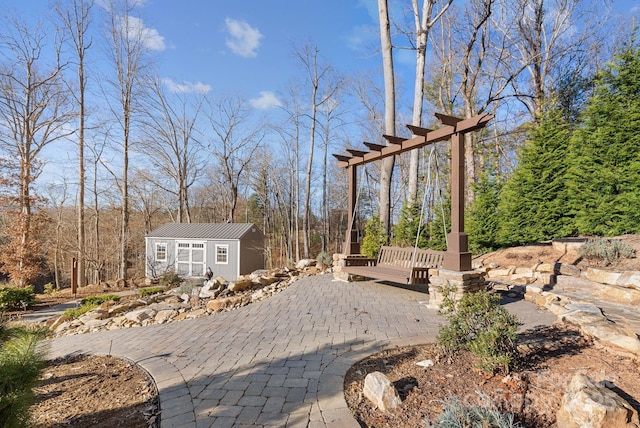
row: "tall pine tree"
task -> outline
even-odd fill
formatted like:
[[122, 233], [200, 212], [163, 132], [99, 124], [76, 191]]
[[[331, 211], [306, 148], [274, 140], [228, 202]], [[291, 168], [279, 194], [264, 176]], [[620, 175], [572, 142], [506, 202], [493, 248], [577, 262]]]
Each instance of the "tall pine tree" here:
[[567, 197], [565, 185], [566, 162], [571, 131], [559, 108], [550, 108], [542, 114], [537, 126], [530, 128], [530, 139], [522, 148], [519, 154], [518, 167], [502, 188], [498, 205], [498, 213], [500, 221], [497, 237], [499, 243], [505, 246], [518, 245], [546, 240], [571, 234], [572, 230], [572, 220], [567, 214]]
[[484, 253], [495, 250], [498, 247], [497, 242], [497, 234], [499, 222], [498, 207], [499, 193], [503, 183], [495, 173], [495, 168], [489, 167], [481, 172], [474, 186], [475, 199], [471, 208], [467, 213], [466, 224], [466, 228], [468, 233], [470, 250], [474, 253]]
[[589, 100], [581, 120], [582, 124], [571, 140], [571, 156], [567, 186], [571, 200], [571, 208], [578, 234], [611, 236], [629, 233], [640, 233], [640, 50], [634, 45], [626, 48], [597, 76], [593, 95]]

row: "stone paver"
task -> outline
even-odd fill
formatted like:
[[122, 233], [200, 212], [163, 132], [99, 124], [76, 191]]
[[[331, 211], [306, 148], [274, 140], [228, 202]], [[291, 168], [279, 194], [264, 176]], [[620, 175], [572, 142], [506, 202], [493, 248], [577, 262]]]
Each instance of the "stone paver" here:
[[[109, 354], [131, 359], [147, 370], [156, 382], [160, 396], [162, 427], [274, 426], [286, 427], [359, 427], [347, 408], [343, 393], [343, 377], [351, 365], [369, 355], [391, 347], [432, 342], [443, 319], [421, 302], [429, 298], [425, 294], [374, 282], [347, 283], [333, 280], [330, 274], [303, 278], [273, 297], [236, 310], [208, 317], [166, 324], [58, 338], [47, 342], [50, 358], [76, 353]], [[524, 301], [507, 303], [506, 308], [517, 315], [523, 323], [523, 329], [554, 323], [555, 316]]]

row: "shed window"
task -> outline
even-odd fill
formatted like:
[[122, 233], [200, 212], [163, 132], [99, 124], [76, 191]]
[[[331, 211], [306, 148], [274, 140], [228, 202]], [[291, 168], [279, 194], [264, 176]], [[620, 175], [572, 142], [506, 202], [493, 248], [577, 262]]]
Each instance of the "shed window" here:
[[163, 261], [161, 262], [167, 261], [167, 244], [165, 243], [156, 243], [155, 246], [155, 250], [156, 258], [155, 256], [156, 261]]
[[228, 264], [228, 254], [229, 246], [227, 245], [216, 245], [216, 264]]

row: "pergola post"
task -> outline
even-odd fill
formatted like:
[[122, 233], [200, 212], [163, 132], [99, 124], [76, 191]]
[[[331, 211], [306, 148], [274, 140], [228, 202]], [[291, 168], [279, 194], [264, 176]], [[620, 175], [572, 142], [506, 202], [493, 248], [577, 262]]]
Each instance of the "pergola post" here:
[[360, 244], [357, 238], [357, 229], [354, 230], [355, 218], [355, 210], [357, 202], [357, 168], [354, 164], [347, 167], [348, 181], [348, 222], [347, 231], [345, 235], [344, 252], [345, 255], [359, 254], [360, 250]]
[[471, 270], [472, 264], [471, 265], [472, 258], [471, 254], [468, 250], [468, 237], [464, 230], [464, 209], [465, 197], [464, 193], [465, 177], [464, 146], [464, 133], [459, 132], [452, 135], [451, 142], [451, 231], [447, 236], [447, 250], [443, 262], [443, 268], [454, 271], [466, 271]]

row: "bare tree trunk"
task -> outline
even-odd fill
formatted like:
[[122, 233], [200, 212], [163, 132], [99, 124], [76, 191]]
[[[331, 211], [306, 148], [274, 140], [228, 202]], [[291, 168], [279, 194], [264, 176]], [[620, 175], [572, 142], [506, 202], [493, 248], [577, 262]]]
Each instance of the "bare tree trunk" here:
[[[425, 83], [425, 69], [427, 45], [430, 30], [450, 6], [453, 0], [448, 1], [434, 19], [431, 19], [433, 8], [437, 0], [423, 0], [422, 11], [418, 8], [418, 0], [412, 0], [413, 11], [414, 15], [416, 40], [416, 64], [412, 121], [412, 125], [422, 127], [422, 119]], [[410, 153], [410, 158], [408, 188], [408, 201], [411, 203], [417, 199], [418, 188], [419, 150], [412, 150]]]
[[77, 209], [77, 250], [78, 284], [81, 288], [87, 285], [86, 274], [86, 258], [85, 217], [85, 167], [84, 162], [85, 140], [85, 127], [86, 111], [85, 96], [87, 80], [85, 76], [85, 67], [84, 62], [86, 53], [92, 42], [85, 39], [90, 23], [89, 15], [94, 2], [90, 0], [71, 0], [69, 8], [65, 10], [60, 4], [56, 5], [56, 10], [73, 46], [77, 61], [78, 99], [77, 97], [78, 109], [78, 186]]
[[[395, 83], [390, 26], [387, 0], [378, 0], [379, 17], [384, 79], [385, 95], [385, 111], [384, 132], [389, 135], [395, 135]], [[390, 236], [391, 230], [391, 190], [392, 176], [395, 160], [395, 155], [384, 159], [382, 163], [380, 178], [380, 186], [379, 203], [380, 219], [386, 233]]]

